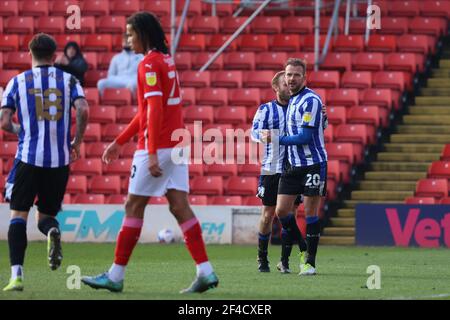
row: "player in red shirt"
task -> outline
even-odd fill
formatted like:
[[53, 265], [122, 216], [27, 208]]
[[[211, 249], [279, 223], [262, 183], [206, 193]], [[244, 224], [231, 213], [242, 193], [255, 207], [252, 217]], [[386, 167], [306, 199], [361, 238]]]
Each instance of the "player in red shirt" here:
[[181, 99], [177, 73], [174, 61], [168, 52], [167, 42], [161, 25], [155, 16], [147, 12], [139, 12], [127, 19], [127, 36], [133, 50], [137, 53], [146, 54], [138, 67], [138, 112], [126, 129], [106, 149], [102, 157], [106, 164], [118, 158], [122, 145], [138, 134], [138, 148], [134, 155], [127, 200], [125, 206], [126, 215], [117, 240], [114, 262], [109, 271], [95, 277], [83, 277], [82, 282], [94, 288], [102, 288], [117, 292], [122, 291], [125, 268], [140, 235], [144, 216], [144, 211], [150, 197], [165, 195], [169, 203], [169, 208], [179, 224], [187, 247], [197, 266], [197, 277], [188, 289], [183, 289], [180, 293], [203, 292], [218, 285], [218, 279], [208, 259], [199, 222], [191, 209], [188, 200], [189, 182], [187, 163], [177, 163], [172, 156], [180, 153], [183, 149], [176, 147], [179, 141], [172, 141], [171, 136], [174, 130], [184, 128], [181, 109]]

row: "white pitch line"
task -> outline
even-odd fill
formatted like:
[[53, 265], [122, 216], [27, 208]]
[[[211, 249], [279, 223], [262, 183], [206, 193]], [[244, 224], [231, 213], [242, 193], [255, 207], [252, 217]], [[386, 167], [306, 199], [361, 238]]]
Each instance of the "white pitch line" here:
[[389, 298], [386, 300], [409, 300], [426, 299], [441, 298], [445, 298], [450, 297], [450, 293], [444, 293], [442, 294], [438, 294], [425, 296], [409, 297], [399, 297]]

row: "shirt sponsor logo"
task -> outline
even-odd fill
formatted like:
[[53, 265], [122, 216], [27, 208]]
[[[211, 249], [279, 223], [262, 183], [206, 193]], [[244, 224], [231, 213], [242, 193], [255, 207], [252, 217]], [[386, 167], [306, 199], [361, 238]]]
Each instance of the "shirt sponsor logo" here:
[[305, 112], [303, 116], [303, 122], [310, 122], [312, 118], [312, 116], [310, 112]]

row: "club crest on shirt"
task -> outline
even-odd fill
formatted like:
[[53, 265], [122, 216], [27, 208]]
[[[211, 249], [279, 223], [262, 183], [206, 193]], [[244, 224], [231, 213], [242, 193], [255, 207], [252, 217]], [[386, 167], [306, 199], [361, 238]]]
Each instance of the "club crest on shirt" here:
[[310, 112], [305, 112], [303, 116], [303, 122], [310, 122], [312, 118], [312, 116]]
[[144, 75], [146, 75], [146, 81], [147, 85], [152, 86], [156, 85], [157, 81], [156, 72], [148, 72]]

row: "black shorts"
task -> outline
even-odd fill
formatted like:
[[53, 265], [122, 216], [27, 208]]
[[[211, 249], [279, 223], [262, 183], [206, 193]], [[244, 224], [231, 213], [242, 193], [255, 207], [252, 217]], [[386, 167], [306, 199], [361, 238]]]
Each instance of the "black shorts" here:
[[[257, 196], [262, 199], [263, 206], [276, 206], [278, 192], [278, 188], [281, 175], [280, 173], [270, 175], [261, 175], [259, 179], [258, 191]], [[295, 201], [295, 205], [299, 205], [303, 200], [300, 194]]]
[[323, 162], [321, 163], [304, 167], [289, 167], [281, 176], [278, 191], [279, 194], [284, 194], [291, 195], [302, 194], [305, 196], [326, 196], [327, 180], [327, 162]]
[[10, 200], [10, 209], [20, 211], [29, 211], [37, 195], [36, 204], [39, 212], [55, 217], [60, 210], [66, 189], [69, 175], [69, 166], [54, 168], [44, 168], [35, 166], [19, 161], [15, 164], [12, 190]]

